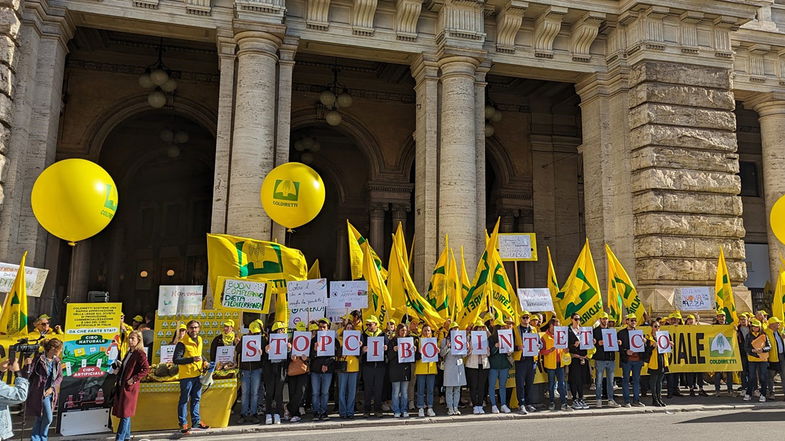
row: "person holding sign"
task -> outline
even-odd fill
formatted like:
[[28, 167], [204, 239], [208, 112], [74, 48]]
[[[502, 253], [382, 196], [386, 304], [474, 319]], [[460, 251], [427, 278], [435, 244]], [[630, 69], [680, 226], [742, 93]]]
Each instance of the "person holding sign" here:
[[[280, 424], [283, 413], [283, 387], [287, 377], [287, 372], [288, 352], [291, 348], [291, 343], [287, 343], [287, 328], [285, 323], [281, 322], [274, 322], [271, 328], [271, 334], [265, 339], [263, 339], [264, 350], [268, 356], [263, 357], [263, 378], [265, 386], [265, 400], [266, 407], [265, 425]], [[272, 406], [275, 401], [275, 407]]]
[[339, 417], [346, 419], [353, 419], [355, 410], [355, 401], [357, 386], [357, 380], [359, 373], [359, 358], [361, 343], [360, 331], [354, 329], [354, 324], [350, 321], [345, 322], [342, 334], [342, 339], [338, 340], [340, 344], [336, 366], [336, 370], [338, 378], [338, 397]]
[[375, 417], [382, 417], [382, 399], [384, 387], [384, 381], [386, 369], [385, 355], [388, 348], [389, 341], [384, 333], [379, 327], [378, 317], [370, 316], [365, 320], [366, 330], [362, 337], [362, 344], [361, 349], [362, 355], [361, 362], [361, 366], [364, 388], [364, 405], [366, 417], [370, 418], [372, 406], [375, 412]]
[[[622, 372], [622, 385], [624, 401], [624, 407], [629, 407], [633, 406], [644, 407], [644, 404], [640, 402], [640, 374], [643, 364], [643, 354], [645, 346], [642, 333], [636, 329], [637, 323], [637, 318], [635, 314], [628, 314], [625, 319], [627, 327], [618, 332], [618, 336], [620, 348], [620, 357]], [[630, 386], [632, 387], [633, 393], [632, 404], [630, 401]]]
[[760, 383], [760, 402], [766, 402], [767, 380], [767, 370], [769, 355], [771, 349], [771, 345], [767, 335], [763, 332], [761, 322], [757, 319], [753, 318], [750, 322], [749, 333], [744, 343], [745, 351], [747, 355], [749, 370], [749, 377], [747, 383], [747, 390], [743, 400], [750, 401], [752, 395], [757, 386], [758, 380]]
[[[501, 413], [510, 413], [511, 411], [507, 405], [506, 400], [506, 384], [511, 366], [510, 359], [511, 352], [506, 353], [502, 352], [503, 344], [511, 339], [505, 334], [500, 337], [500, 331], [506, 329], [506, 324], [502, 321], [496, 321], [493, 333], [488, 339], [488, 345], [490, 350], [489, 363], [489, 376], [488, 391], [491, 407], [491, 412], [495, 414]], [[497, 397], [496, 388], [498, 380], [498, 389], [499, 403], [502, 406], [497, 406]]]
[[418, 412], [418, 416], [422, 418], [426, 415], [426, 406], [427, 408], [427, 416], [432, 417], [437, 416], [433, 410], [434, 392], [436, 377], [438, 371], [437, 366], [439, 350], [436, 339], [433, 335], [433, 331], [429, 324], [424, 324], [422, 328], [421, 334], [415, 341], [417, 349], [415, 356], [416, 358], [415, 368], [416, 382], [416, 397]]
[[573, 314], [571, 317], [571, 323], [568, 334], [568, 351], [572, 359], [568, 373], [568, 380], [573, 399], [572, 407], [575, 409], [587, 409], [590, 407], [585, 403], [583, 391], [585, 384], [590, 381], [590, 375], [588, 361], [587, 351], [584, 347], [585, 338], [581, 324], [581, 318], [579, 314]]
[[242, 337], [241, 341], [236, 347], [235, 353], [240, 355], [239, 372], [241, 380], [241, 415], [238, 422], [241, 424], [248, 422], [253, 422], [258, 423], [256, 416], [259, 398], [258, 392], [262, 377], [262, 325], [261, 320], [256, 319], [248, 325], [249, 334]]
[[332, 382], [335, 360], [335, 335], [334, 331], [329, 331], [330, 324], [330, 320], [326, 318], [322, 318], [317, 321], [318, 329], [317, 334], [311, 342], [311, 375], [312, 407], [314, 415], [314, 419], [321, 421], [325, 421], [329, 419], [327, 411], [330, 387]]
[[147, 376], [149, 368], [145, 349], [143, 345], [141, 332], [135, 330], [128, 335], [129, 350], [122, 360], [118, 360], [117, 367], [119, 371], [114, 391], [114, 400], [112, 408], [112, 414], [120, 419], [117, 428], [116, 441], [124, 441], [131, 438], [130, 424], [136, 410], [141, 380]]
[[445, 401], [448, 415], [460, 415], [459, 407], [461, 387], [467, 385], [464, 363], [464, 359], [463, 355], [457, 355], [453, 353], [451, 333], [458, 330], [459, 326], [458, 323], [453, 321], [449, 326], [450, 333], [440, 342], [440, 354], [443, 360], [443, 385], [445, 388]]
[[389, 363], [388, 367], [389, 377], [392, 387], [392, 409], [396, 418], [401, 417], [405, 418], [409, 416], [408, 411], [408, 384], [411, 378], [411, 363], [408, 358], [414, 358], [414, 346], [410, 341], [412, 337], [408, 337], [409, 330], [406, 324], [402, 323], [397, 326], [395, 337], [389, 341], [388, 358]]
[[555, 318], [551, 318], [545, 326], [541, 330], [543, 331], [542, 340], [543, 346], [540, 352], [540, 356], [543, 357], [543, 366], [548, 376], [548, 386], [550, 401], [549, 410], [556, 410], [555, 394], [557, 386], [559, 393], [561, 404], [560, 410], [565, 411], [573, 410], [567, 405], [566, 398], [567, 394], [564, 373], [564, 367], [562, 363], [565, 350], [556, 348], [554, 333], [556, 327], [560, 326], [559, 320]]
[[661, 326], [659, 321], [655, 320], [651, 323], [651, 334], [646, 337], [646, 353], [650, 357], [647, 361], [647, 366], [649, 374], [650, 388], [652, 392], [652, 405], [658, 407], [665, 407], [666, 405], [662, 400], [662, 386], [665, 373], [668, 371], [669, 362], [669, 358], [665, 352], [661, 349], [658, 340], [663, 337], [663, 341], [667, 338], [667, 345], [672, 345], [669, 338], [658, 335]]
[[215, 336], [211, 343], [210, 352], [210, 359], [216, 362], [216, 370], [227, 369], [233, 368], [235, 365], [235, 361], [227, 362], [223, 362], [219, 363], [217, 360], [218, 347], [224, 346], [229, 347], [236, 347], [240, 342], [240, 336], [235, 334], [234, 328], [235, 324], [233, 320], [229, 319], [222, 323], [223, 326], [222, 333]]
[[521, 345], [515, 348], [522, 353], [519, 360], [515, 362], [515, 375], [517, 399], [520, 405], [519, 412], [524, 415], [537, 410], [531, 403], [531, 388], [534, 383], [534, 377], [536, 369], [535, 359], [536, 354], [539, 350], [540, 340], [536, 328], [530, 324], [530, 312], [524, 311], [520, 317], [520, 325], [517, 330], [521, 340]]
[[[602, 331], [609, 329], [609, 316], [607, 312], [601, 312], [599, 320], [599, 325], [593, 331], [593, 340], [595, 348], [595, 353], [592, 358], [595, 362], [595, 368], [596, 372], [595, 381], [595, 395], [597, 408], [602, 408], [602, 402], [603, 382], [605, 386], [609, 407], [620, 407], [615, 401], [613, 393], [614, 381], [615, 357], [617, 350], [606, 350], [605, 338]], [[617, 343], [616, 337], [612, 337], [612, 343]]]
[[299, 321], [295, 326], [295, 331], [293, 335], [291, 344], [292, 348], [291, 354], [287, 368], [287, 381], [289, 396], [289, 402], [286, 404], [289, 411], [290, 422], [295, 423], [300, 422], [304, 412], [301, 412], [301, 408], [310, 379], [310, 351], [312, 338], [315, 338], [306, 328], [305, 322]]
[[[180, 396], [178, 406], [178, 422], [180, 429], [183, 434], [189, 433], [191, 429], [205, 430], [209, 427], [200, 421], [199, 407], [202, 391], [200, 377], [207, 362], [202, 359], [203, 349], [203, 341], [200, 334], [201, 323], [196, 320], [191, 320], [186, 325], [187, 330], [185, 334], [175, 347], [173, 358], [173, 363], [178, 366], [178, 376], [180, 383]], [[191, 428], [187, 424], [186, 413], [190, 401]]]
[[483, 403], [484, 398], [487, 391], [487, 385], [490, 367], [490, 363], [488, 359], [488, 334], [487, 329], [482, 320], [478, 319], [472, 329], [471, 336], [468, 344], [469, 354], [466, 360], [466, 366], [471, 400], [474, 414], [484, 414]]

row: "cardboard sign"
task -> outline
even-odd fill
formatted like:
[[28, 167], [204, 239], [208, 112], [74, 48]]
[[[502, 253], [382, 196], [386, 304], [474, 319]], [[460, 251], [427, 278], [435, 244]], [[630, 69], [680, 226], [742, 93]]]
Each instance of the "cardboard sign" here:
[[326, 316], [326, 309], [328, 305], [327, 294], [327, 282], [324, 278], [307, 280], [287, 282], [287, 292], [289, 308], [290, 312], [289, 317], [289, 327], [294, 328], [298, 322], [302, 321], [307, 323], [310, 319], [318, 319]]
[[473, 355], [480, 354], [489, 355], [489, 347], [487, 338], [488, 336], [485, 331], [471, 331], [471, 346]]
[[518, 288], [518, 296], [520, 304], [525, 311], [534, 312], [545, 312], [554, 310], [553, 301], [549, 288]]
[[300, 356], [310, 356], [311, 341], [312, 337], [311, 332], [305, 331], [294, 331], [292, 339], [292, 346], [291, 355]]
[[507, 261], [538, 261], [536, 249], [536, 237], [534, 233], [500, 233], [498, 237], [499, 254], [502, 260]]
[[579, 349], [584, 350], [589, 350], [594, 348], [593, 337], [593, 327], [581, 327], [578, 335], [578, 339], [580, 343]]
[[[25, 266], [25, 279], [26, 293], [28, 297], [40, 297], [49, 271], [48, 269], [41, 269]], [[20, 265], [7, 263], [0, 263], [0, 293], [7, 293], [11, 290]]]
[[402, 337], [397, 339], [398, 363], [413, 363], [415, 360], [415, 354], [414, 339], [411, 337]]
[[269, 339], [269, 347], [268, 354], [269, 360], [283, 360], [287, 358], [288, 352], [288, 348], [287, 344], [288, 334], [276, 334], [270, 334]]
[[658, 351], [659, 353], [663, 354], [672, 353], [672, 344], [670, 339], [670, 335], [669, 331], [657, 331], [655, 335]]
[[203, 285], [161, 285], [159, 288], [158, 316], [191, 315], [199, 315], [202, 310], [202, 303]]
[[423, 362], [439, 362], [439, 353], [440, 351], [435, 337], [431, 337], [429, 338], [420, 338], [420, 344], [419, 351]]
[[679, 309], [683, 311], [696, 311], [713, 310], [715, 305], [714, 300], [714, 293], [712, 287], [682, 287], [678, 289], [680, 296], [680, 305]]
[[160, 349], [160, 359], [161, 363], [173, 363], [173, 358], [174, 352], [176, 345], [162, 345]]
[[498, 332], [498, 342], [499, 346], [498, 348], [500, 353], [505, 354], [514, 352], [514, 338], [512, 329], [499, 329]]
[[602, 339], [603, 343], [603, 347], [604, 351], [615, 352], [619, 352], [619, 346], [618, 341], [617, 332], [615, 328], [607, 328], [601, 330]]
[[241, 346], [241, 362], [257, 362], [261, 361], [262, 352], [261, 343], [261, 335], [257, 334], [258, 335], [247, 335], [243, 336]]
[[334, 330], [328, 330], [324, 331], [318, 331], [316, 339], [317, 349], [317, 356], [321, 357], [323, 356], [330, 357], [335, 356], [335, 350], [336, 336]]
[[361, 331], [355, 330], [344, 330], [342, 336], [342, 355], [347, 356], [359, 356], [361, 349]]
[[521, 335], [522, 341], [522, 356], [528, 357], [537, 356], [540, 350], [540, 338], [538, 334], [534, 333], [524, 333]]
[[631, 351], [637, 353], [641, 353], [645, 351], [645, 339], [642, 330], [629, 330], [629, 345]]
[[554, 327], [554, 348], [559, 349], [567, 349], [568, 343], [568, 331], [569, 333], [568, 327], [562, 326]]
[[354, 310], [367, 308], [368, 304], [368, 286], [367, 281], [361, 280], [355, 281], [333, 281], [329, 283], [330, 291], [330, 295], [328, 301], [328, 309], [333, 309]]
[[451, 352], [452, 355], [468, 355], [467, 335], [465, 330], [451, 330], [450, 336]]
[[219, 275], [217, 284], [218, 290], [218, 296], [221, 306], [225, 309], [233, 309], [257, 313], [268, 313], [270, 308], [271, 296], [267, 295], [267, 283], [259, 281], [254, 281], [221, 277]]
[[384, 344], [385, 337], [381, 336], [377, 337], [367, 337], [367, 351], [366, 353], [368, 362], [383, 362], [385, 353]]
[[228, 363], [234, 361], [235, 347], [233, 346], [217, 346], [216, 357], [214, 361], [218, 363]]

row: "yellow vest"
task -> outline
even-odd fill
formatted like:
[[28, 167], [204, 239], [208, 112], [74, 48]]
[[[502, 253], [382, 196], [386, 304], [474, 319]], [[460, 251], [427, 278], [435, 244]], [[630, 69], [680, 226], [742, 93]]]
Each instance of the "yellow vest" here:
[[[543, 356], [543, 367], [546, 369], [557, 369], [557, 361], [561, 359], [561, 356], [565, 349], [557, 349]], [[553, 336], [546, 332], [547, 333], [543, 333], [542, 338], [544, 345], [544, 350], [550, 349], [554, 347], [554, 341]]]
[[[183, 358], [202, 357], [203, 347], [203, 341], [201, 337], [197, 336], [197, 340], [195, 343], [187, 333], [180, 341], [185, 347]], [[191, 378], [201, 376], [203, 363], [204, 362], [200, 361], [182, 365], [178, 365], [179, 379]]]
[[[778, 349], [776, 339], [774, 335], [774, 331], [768, 328], [763, 332], [768, 336], [770, 345], [771, 345], [771, 349], [769, 353], [769, 362], [775, 363], [780, 361], [779, 358]], [[785, 341], [785, 337], [783, 337], [783, 333], [778, 331], [781, 340]]]

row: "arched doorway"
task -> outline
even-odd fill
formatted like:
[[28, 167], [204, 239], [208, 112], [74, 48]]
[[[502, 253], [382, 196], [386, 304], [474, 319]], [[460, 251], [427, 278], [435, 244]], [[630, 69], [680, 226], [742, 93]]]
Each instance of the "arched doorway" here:
[[92, 240], [89, 289], [109, 291], [111, 300], [123, 302], [126, 314], [134, 315], [156, 310], [159, 285], [205, 285], [207, 276], [207, 267], [205, 234], [210, 231], [215, 137], [205, 127], [192, 119], [172, 110], [149, 110], [133, 115], [113, 128], [103, 143], [98, 161], [114, 178], [119, 188], [120, 202], [117, 214], [110, 226]]

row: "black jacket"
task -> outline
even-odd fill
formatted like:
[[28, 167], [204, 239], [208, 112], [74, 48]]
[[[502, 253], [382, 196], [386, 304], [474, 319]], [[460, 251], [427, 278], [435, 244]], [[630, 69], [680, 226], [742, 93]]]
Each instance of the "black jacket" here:
[[593, 330], [593, 335], [594, 343], [596, 351], [593, 357], [594, 360], [607, 361], [615, 361], [616, 351], [605, 351], [604, 344], [600, 346], [599, 342], [602, 341], [602, 327], [598, 327]]
[[574, 343], [579, 343], [579, 338], [575, 333], [572, 327], [568, 327], [568, 349], [569, 353], [582, 356], [587, 356], [587, 350], [583, 349], [580, 349], [580, 343], [577, 348]]
[[[361, 335], [361, 355], [360, 359], [361, 363], [361, 366], [374, 367], [386, 367], [388, 358], [387, 351], [382, 351], [385, 355], [385, 361], [367, 362], [367, 352], [363, 352], [362, 348], [366, 348], [368, 345], [368, 336], [365, 332]], [[388, 346], [388, 350], [391, 347], [389, 343], [390, 341], [386, 336], [384, 332], [383, 332], [377, 336], [380, 337], [384, 337], [384, 345]]]
[[[311, 339], [310, 359], [310, 371], [313, 373], [334, 373], [336, 356], [317, 356], [318, 335]], [[322, 366], [327, 366], [327, 372], [322, 372]]]
[[387, 355], [388, 362], [389, 380], [393, 382], [407, 381], [411, 380], [411, 368], [412, 363], [398, 363], [398, 353], [395, 349], [398, 339], [397, 337], [389, 340]]

